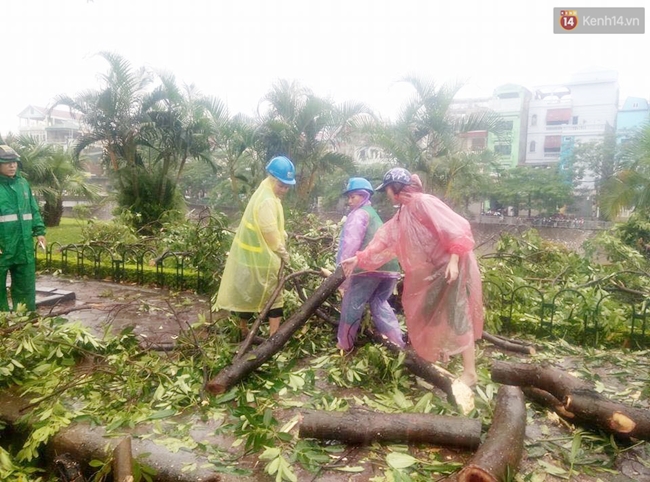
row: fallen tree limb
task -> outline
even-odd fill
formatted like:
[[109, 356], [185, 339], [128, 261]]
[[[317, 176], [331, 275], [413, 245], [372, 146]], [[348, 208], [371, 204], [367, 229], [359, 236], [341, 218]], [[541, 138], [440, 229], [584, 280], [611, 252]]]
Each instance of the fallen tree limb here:
[[562, 417], [568, 420], [574, 419], [574, 414], [566, 410], [562, 402], [546, 391], [533, 387], [521, 387], [523, 392], [526, 397], [540, 405], [553, 410]]
[[375, 442], [408, 443], [423, 443], [472, 449], [476, 448], [480, 443], [481, 425], [479, 420], [467, 418], [415, 413], [378, 413], [360, 410], [353, 410], [346, 412], [303, 411], [299, 429], [299, 437], [326, 440], [337, 440], [350, 444], [369, 444]]
[[[335, 327], [338, 327], [338, 321], [331, 316], [319, 307], [315, 312], [315, 315], [327, 323]], [[302, 288], [298, 283], [296, 279], [294, 279], [293, 282], [294, 289], [298, 295], [302, 302], [304, 302], [307, 300], [307, 296]]]
[[392, 352], [397, 354], [403, 351], [405, 353], [404, 366], [415, 375], [416, 375], [440, 389], [447, 395], [448, 402], [454, 406], [458, 406], [458, 402], [454, 393], [453, 387], [455, 378], [453, 374], [442, 368], [421, 358], [412, 347], [408, 346], [404, 349], [402, 349], [374, 330], [368, 329], [366, 332], [371, 339], [376, 343], [384, 346]]
[[127, 436], [120, 441], [115, 447], [113, 451], [112, 469], [114, 482], [133, 482], [134, 478], [133, 473], [133, 461], [132, 454], [131, 437]]
[[526, 344], [520, 342], [515, 340], [511, 340], [495, 335], [490, 334], [484, 331], [483, 332], [482, 338], [488, 341], [497, 347], [501, 349], [518, 353], [533, 355], [536, 353], [536, 349], [532, 345]]
[[515, 363], [500, 361], [493, 361], [491, 372], [491, 377], [493, 381], [507, 385], [513, 385], [522, 387], [529, 386], [535, 387], [550, 393], [558, 400], [563, 400], [566, 395], [575, 390], [592, 388], [590, 384], [573, 376], [566, 372], [552, 367], [521, 363]]
[[522, 392], [518, 387], [508, 386], [500, 386], [498, 394], [492, 424], [489, 429], [484, 443], [480, 446], [474, 455], [458, 475], [458, 482], [498, 482], [504, 480], [509, 480], [508, 476], [513, 476], [519, 465], [523, 452], [526, 421], [526, 412], [524, 396]]
[[621, 438], [632, 438], [650, 440], [650, 410], [632, 407], [611, 400], [593, 390], [576, 390], [565, 396], [563, 403], [567, 411], [574, 414], [577, 418], [600, 428]]
[[[623, 403], [613, 401], [594, 390], [592, 385], [558, 369], [527, 364], [502, 362], [496, 361], [492, 367], [492, 380], [499, 383], [538, 389], [533, 393], [537, 401], [545, 404], [570, 421], [588, 427], [596, 427], [623, 439], [632, 438], [650, 440], [650, 410], [632, 407]], [[562, 410], [558, 409], [558, 401], [561, 401]], [[544, 395], [538, 391], [546, 392], [550, 395]]]
[[285, 282], [285, 278], [282, 274], [284, 269], [285, 264], [283, 260], [281, 260], [278, 276], [278, 282], [276, 287], [252, 326], [248, 334], [245, 339], [241, 344], [235, 359], [241, 358], [248, 350], [253, 343], [253, 339], [256, 337], [262, 321], [265, 320], [273, 304], [282, 290]]
[[[90, 460], [108, 460], [119, 439], [112, 438], [103, 427], [82, 423], [73, 422], [49, 439], [43, 451], [43, 462], [51, 467], [51, 473], [55, 473], [63, 468], [70, 470], [77, 465], [86, 472]], [[231, 482], [243, 480], [250, 480], [218, 473], [212, 469], [206, 457], [181, 450], [173, 452], [155, 443], [155, 438], [145, 439], [135, 434], [132, 438], [132, 449], [139, 462], [156, 470], [155, 482]], [[26, 424], [22, 422], [29, 399], [18, 395], [18, 388], [0, 390], [0, 420], [18, 433], [30, 430], [29, 422]], [[191, 464], [198, 466], [194, 471], [184, 471], [183, 468]], [[61, 454], [66, 454], [65, 458], [61, 460]], [[147, 431], [152, 431], [154, 427], [150, 427]]]
[[223, 393], [250, 373], [263, 364], [279, 351], [291, 337], [310, 317], [323, 302], [335, 291], [345, 278], [342, 268], [339, 266], [308, 299], [289, 319], [282, 324], [276, 333], [263, 343], [247, 353], [244, 357], [234, 360], [232, 364], [226, 367], [213, 378], [206, 386], [207, 391], [213, 394]]

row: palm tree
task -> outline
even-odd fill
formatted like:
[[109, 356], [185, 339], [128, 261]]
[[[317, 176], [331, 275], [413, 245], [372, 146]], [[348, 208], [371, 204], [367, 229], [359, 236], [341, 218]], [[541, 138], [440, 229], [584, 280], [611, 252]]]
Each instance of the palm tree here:
[[[79, 113], [86, 128], [73, 146], [73, 154], [77, 160], [86, 148], [99, 144], [103, 149], [103, 158], [116, 184], [119, 202], [132, 204], [120, 204], [121, 209], [137, 209], [145, 204], [143, 196], [152, 196], [152, 189], [147, 187], [141, 192], [142, 171], [145, 167], [141, 147], [148, 146], [142, 132], [152, 128], [152, 121], [149, 115], [149, 109], [157, 103], [162, 95], [160, 91], [151, 91], [152, 76], [142, 68], [135, 71], [127, 60], [116, 54], [101, 51], [100, 55], [109, 63], [109, 72], [102, 76], [103, 84], [99, 90], [84, 91], [75, 97], [61, 95], [56, 98], [52, 108], [61, 105], [68, 106], [72, 112]], [[150, 176], [149, 182], [155, 182], [155, 176]]]
[[499, 134], [501, 122], [498, 115], [488, 110], [461, 116], [454, 116], [451, 110], [452, 100], [464, 84], [456, 82], [448, 82], [437, 88], [436, 83], [413, 76], [408, 76], [402, 79], [413, 87], [414, 95], [402, 108], [395, 123], [380, 123], [375, 126], [372, 139], [385, 153], [397, 163], [413, 171], [424, 173], [426, 182], [430, 188], [448, 200], [452, 200], [452, 192], [458, 184], [467, 185], [470, 179], [480, 173], [480, 166], [475, 165], [478, 157], [464, 153], [462, 149], [459, 134], [479, 130], [487, 130]]
[[133, 69], [127, 61], [118, 55], [102, 51], [101, 55], [109, 64], [109, 71], [103, 78], [103, 84], [99, 90], [83, 92], [76, 97], [59, 96], [53, 105], [66, 105], [83, 115], [83, 121], [87, 129], [74, 145], [74, 152], [77, 157], [89, 146], [100, 144], [103, 149], [105, 162], [116, 184], [119, 209], [134, 211], [137, 226], [152, 229], [157, 226], [163, 213], [180, 211], [185, 205], [176, 185], [189, 158], [212, 164], [210, 150], [219, 131], [215, 128], [226, 114], [225, 106], [218, 100], [203, 97], [194, 86], [179, 87], [173, 75], [161, 74], [156, 77], [143, 69]]
[[63, 199], [65, 195], [80, 196], [91, 201], [96, 201], [99, 197], [99, 187], [94, 185], [90, 184], [78, 159], [62, 147], [42, 144], [30, 137], [20, 136], [13, 144], [14, 148], [21, 154], [21, 160], [25, 177], [29, 180], [32, 190], [36, 196], [44, 201], [42, 212], [44, 222], [47, 227], [59, 226], [63, 211]]
[[352, 157], [337, 151], [340, 146], [355, 130], [359, 129], [363, 118], [369, 115], [369, 109], [361, 103], [345, 103], [337, 106], [329, 100], [315, 96], [310, 90], [302, 87], [298, 83], [281, 80], [275, 84], [262, 101], [268, 108], [262, 117], [259, 135], [265, 147], [266, 159], [279, 154], [287, 155], [296, 164], [298, 184], [297, 189], [297, 202], [304, 206], [308, 204], [313, 194], [318, 176], [340, 170], [351, 173], [354, 169]]
[[650, 123], [646, 123], [629, 142], [622, 152], [623, 161], [617, 171], [603, 183], [599, 205], [601, 211], [607, 219], [614, 219], [625, 209], [632, 209], [636, 212], [646, 216], [650, 215]]
[[[218, 166], [222, 167], [225, 172], [230, 192], [234, 201], [241, 211], [245, 206], [243, 196], [252, 191], [261, 179], [265, 162], [259, 158], [256, 148], [259, 148], [256, 127], [252, 120], [243, 115], [239, 114], [224, 121], [217, 127], [218, 131], [215, 141], [216, 146], [213, 155]], [[224, 192], [221, 197], [229, 198], [229, 196], [224, 196]]]

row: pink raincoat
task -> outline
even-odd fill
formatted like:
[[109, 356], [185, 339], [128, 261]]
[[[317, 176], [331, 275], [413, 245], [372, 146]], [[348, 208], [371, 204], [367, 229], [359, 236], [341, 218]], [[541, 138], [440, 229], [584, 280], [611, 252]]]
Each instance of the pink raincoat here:
[[[405, 274], [402, 300], [410, 342], [421, 357], [432, 362], [439, 360], [447, 361], [448, 357], [462, 352], [482, 336], [483, 324], [482, 287], [478, 264], [473, 253], [474, 241], [469, 223], [440, 200], [434, 196], [405, 189], [398, 197], [402, 204], [398, 212], [378, 230], [370, 244], [362, 251], [357, 252], [358, 266], [363, 269], [375, 269], [396, 256]], [[457, 280], [448, 285], [445, 277], [445, 270], [452, 254], [459, 254], [459, 274]]]

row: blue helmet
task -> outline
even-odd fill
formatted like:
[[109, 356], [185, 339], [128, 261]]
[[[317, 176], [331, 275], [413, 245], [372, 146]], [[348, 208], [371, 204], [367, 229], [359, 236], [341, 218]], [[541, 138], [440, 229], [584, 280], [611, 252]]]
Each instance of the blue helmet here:
[[375, 193], [370, 183], [367, 179], [360, 177], [354, 177], [349, 179], [346, 188], [342, 194], [345, 195], [352, 191], [361, 190], [365, 190], [371, 194]]
[[411, 184], [411, 173], [407, 170], [403, 168], [392, 168], [384, 175], [382, 183], [375, 189], [378, 191], [383, 191], [389, 184], [396, 183], [406, 186]]
[[271, 175], [279, 180], [283, 183], [289, 185], [293, 185], [296, 183], [295, 178], [295, 168], [292, 162], [287, 157], [281, 156], [277, 156], [270, 160], [266, 167], [266, 171]]

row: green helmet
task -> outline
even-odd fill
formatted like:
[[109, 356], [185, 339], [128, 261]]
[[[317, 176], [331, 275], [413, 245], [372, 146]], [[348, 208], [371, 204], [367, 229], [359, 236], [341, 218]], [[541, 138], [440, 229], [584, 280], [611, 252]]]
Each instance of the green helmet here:
[[20, 158], [16, 151], [9, 146], [4, 144], [0, 146], [0, 163], [4, 163], [19, 162]]

